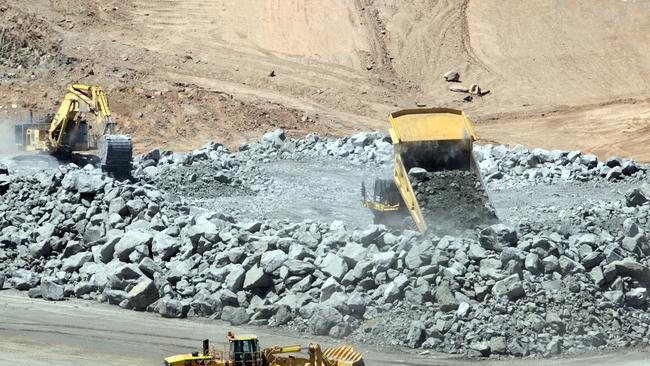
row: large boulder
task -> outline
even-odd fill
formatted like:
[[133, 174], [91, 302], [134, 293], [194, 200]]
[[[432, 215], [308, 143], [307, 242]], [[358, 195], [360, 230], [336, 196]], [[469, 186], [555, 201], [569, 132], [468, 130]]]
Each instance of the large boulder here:
[[22, 269], [18, 269], [12, 273], [11, 282], [14, 289], [21, 290], [28, 290], [37, 286], [40, 282], [40, 275], [34, 272], [28, 270]]
[[459, 303], [450, 287], [449, 283], [447, 281], [443, 281], [435, 290], [435, 299], [439, 306], [442, 311], [448, 311], [455, 310], [459, 307]]
[[264, 272], [264, 270], [257, 265], [253, 265], [246, 273], [243, 286], [245, 290], [246, 289], [263, 288], [261, 289], [269, 288], [272, 284], [272, 280], [270, 276]]
[[180, 241], [176, 238], [170, 236], [164, 233], [157, 233], [152, 240], [152, 250], [154, 258], [160, 261], [168, 261], [175, 255], [179, 252], [181, 245]]
[[311, 334], [316, 335], [328, 335], [331, 329], [335, 326], [343, 322], [343, 316], [335, 309], [331, 307], [327, 306], [318, 306], [313, 312], [309, 320], [309, 330]]
[[152, 241], [153, 238], [151, 234], [143, 232], [137, 231], [127, 231], [117, 243], [114, 249], [114, 257], [119, 259], [120, 261], [127, 262], [129, 261], [129, 255], [139, 246], [143, 246], [148, 247]]
[[518, 298], [523, 297], [526, 295], [521, 281], [518, 274], [514, 274], [507, 277], [500, 281], [497, 281], [492, 289], [492, 293], [496, 298], [504, 296], [511, 300], [514, 300]]
[[53, 281], [55, 280], [50, 278], [46, 278], [42, 280], [40, 288], [42, 297], [47, 300], [54, 301], [59, 301], [64, 300], [64, 286], [58, 284]]
[[272, 273], [281, 267], [288, 258], [288, 255], [284, 251], [280, 250], [272, 250], [263, 253], [260, 261], [260, 265], [265, 273]]
[[245, 281], [246, 270], [240, 265], [235, 265], [234, 267], [228, 274], [225, 278], [224, 282], [223, 282], [227, 289], [235, 293], [240, 291], [243, 289], [244, 279]]
[[239, 307], [225, 306], [222, 310], [221, 316], [221, 320], [226, 321], [235, 326], [245, 324], [250, 320], [250, 317], [246, 310], [246, 309]]
[[147, 278], [142, 280], [134, 287], [127, 293], [127, 297], [133, 309], [139, 311], [144, 311], [148, 306], [154, 302], [159, 299], [159, 294], [154, 282], [150, 279]]
[[64, 260], [61, 269], [67, 272], [73, 272], [81, 268], [84, 264], [93, 260], [93, 255], [89, 252], [80, 252]]
[[644, 204], [650, 200], [650, 184], [644, 183], [638, 188], [634, 188], [628, 191], [625, 196], [626, 198], [626, 203], [628, 207], [633, 207], [640, 206]]
[[322, 261], [320, 265], [321, 270], [325, 273], [339, 280], [347, 273], [348, 267], [346, 262], [340, 257], [333, 253], [328, 253]]
[[77, 191], [78, 193], [87, 194], [94, 194], [102, 190], [105, 184], [100, 174], [93, 174], [80, 170], [76, 170], [67, 173], [63, 179], [61, 184], [64, 189]]
[[162, 317], [169, 318], [185, 318], [189, 310], [189, 305], [184, 304], [180, 301], [175, 299], [170, 299], [164, 298], [159, 303], [159, 313]]

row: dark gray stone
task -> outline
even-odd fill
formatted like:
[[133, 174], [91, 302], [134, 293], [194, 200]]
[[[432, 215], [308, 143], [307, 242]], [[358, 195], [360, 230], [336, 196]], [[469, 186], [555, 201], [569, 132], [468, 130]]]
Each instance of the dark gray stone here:
[[144, 311], [148, 306], [154, 302], [159, 299], [159, 294], [157, 289], [154, 283], [151, 279], [143, 279], [134, 287], [129, 291], [126, 297], [130, 303], [133, 309], [137, 311]]
[[41, 296], [45, 299], [51, 301], [60, 301], [65, 299], [64, 292], [64, 286], [57, 284], [54, 279], [48, 278], [44, 278], [41, 282], [40, 291], [41, 289]]
[[222, 310], [221, 316], [221, 320], [226, 321], [235, 326], [245, 324], [250, 320], [250, 317], [244, 308], [238, 307], [225, 306]]

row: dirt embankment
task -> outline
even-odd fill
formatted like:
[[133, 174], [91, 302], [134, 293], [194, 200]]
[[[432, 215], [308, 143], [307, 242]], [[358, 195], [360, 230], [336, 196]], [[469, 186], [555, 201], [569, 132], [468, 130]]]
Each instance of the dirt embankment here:
[[[109, 3], [96, 1], [52, 2], [28, 0], [17, 3], [1, 2], [0, 29], [6, 29], [4, 46], [11, 56], [0, 71], [0, 99], [35, 109], [39, 114], [51, 113], [67, 82], [97, 83], [108, 90], [116, 118], [132, 134], [141, 150], [156, 145], [187, 149], [202, 145], [208, 138], [236, 144], [260, 135], [266, 128], [284, 124], [296, 133], [313, 131], [344, 135], [356, 130], [385, 129], [387, 113], [416, 104], [462, 108], [478, 123], [477, 132], [484, 141], [596, 152], [601, 158], [611, 154], [650, 160], [646, 147], [650, 90], [649, 50], [650, 10], [647, 2], [566, 2], [549, 4], [543, 1], [439, 1], [399, 2], [387, 0], [337, 1], [294, 0], [289, 2], [221, 0], [207, 3], [199, 0], [157, 2], [116, 0]], [[441, 75], [452, 68], [460, 72], [462, 85], [477, 83], [491, 94], [463, 103], [464, 94], [452, 93]], [[211, 97], [189, 109], [174, 96], [184, 88], [232, 96], [233, 102], [249, 106], [239, 108]], [[171, 92], [170, 97], [141, 99], [141, 95]], [[251, 116], [268, 113], [270, 122]], [[64, 60], [64, 64], [52, 64], [50, 60]], [[202, 127], [187, 127], [188, 122]]]

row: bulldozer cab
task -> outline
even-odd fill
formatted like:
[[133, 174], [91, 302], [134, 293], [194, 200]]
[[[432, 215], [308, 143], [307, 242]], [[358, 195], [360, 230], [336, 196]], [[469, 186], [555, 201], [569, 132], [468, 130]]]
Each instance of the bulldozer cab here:
[[236, 337], [231, 333], [228, 335], [230, 348], [229, 353], [229, 358], [234, 366], [262, 366], [262, 355], [259, 344], [259, 341], [256, 336], [240, 337]]

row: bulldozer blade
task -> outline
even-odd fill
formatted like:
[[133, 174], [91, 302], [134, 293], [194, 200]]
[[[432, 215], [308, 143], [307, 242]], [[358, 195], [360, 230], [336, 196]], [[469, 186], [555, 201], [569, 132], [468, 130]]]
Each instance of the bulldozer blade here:
[[353, 347], [346, 345], [340, 345], [342, 346], [333, 347], [325, 349], [323, 352], [324, 355], [331, 360], [336, 362], [337, 365], [342, 366], [363, 366], [364, 364], [362, 356], [359, 352], [354, 351]]

